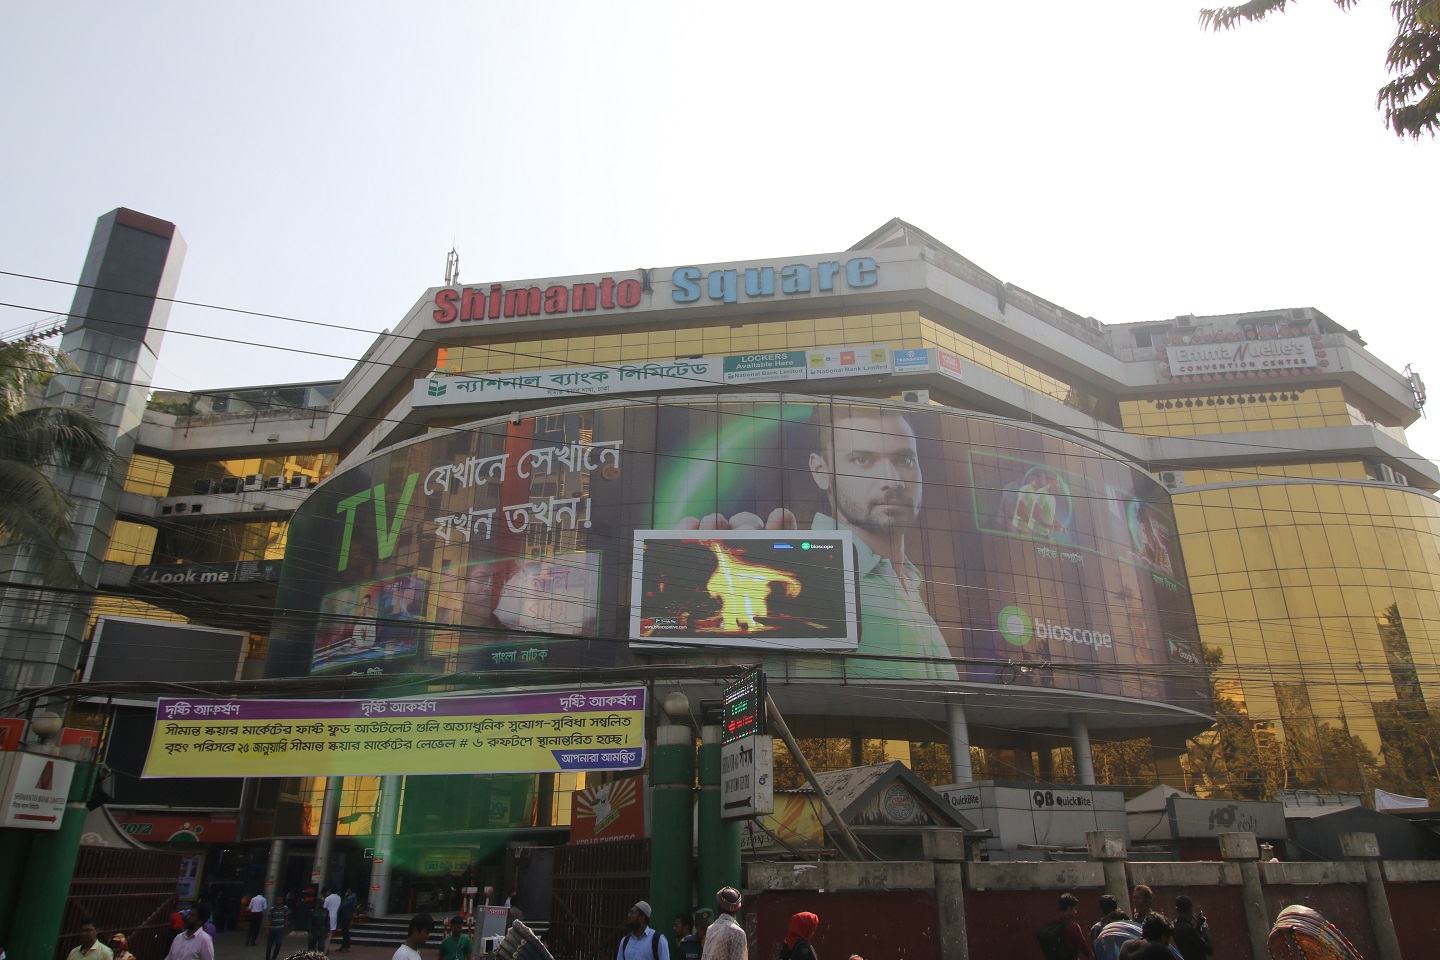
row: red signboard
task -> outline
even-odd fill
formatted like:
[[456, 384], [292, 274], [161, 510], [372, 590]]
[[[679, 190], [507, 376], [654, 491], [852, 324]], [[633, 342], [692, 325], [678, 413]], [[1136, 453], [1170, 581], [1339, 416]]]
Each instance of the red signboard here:
[[60, 742], [61, 746], [79, 745], [91, 748], [99, 748], [100, 731], [78, 728], [66, 727], [62, 730]]
[[25, 720], [16, 718], [2, 718], [0, 722], [0, 752], [18, 750], [25, 730]]
[[571, 833], [571, 843], [578, 844], [604, 841], [640, 839], [645, 836], [645, 794], [643, 777], [634, 776], [587, 788], [574, 794]]
[[238, 840], [238, 819], [231, 817], [212, 817], [204, 816], [188, 817], [164, 815], [131, 814], [115, 818], [125, 833], [143, 842], [234, 842]]

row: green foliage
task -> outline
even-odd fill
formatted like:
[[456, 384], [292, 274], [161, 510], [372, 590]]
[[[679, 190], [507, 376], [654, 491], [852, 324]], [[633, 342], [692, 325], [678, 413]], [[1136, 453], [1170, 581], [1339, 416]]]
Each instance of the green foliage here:
[[88, 411], [72, 406], [53, 406], [37, 403], [46, 384], [57, 373], [75, 369], [62, 354], [39, 345], [0, 345], [0, 546], [17, 545], [31, 553], [46, 583], [55, 586], [80, 586], [79, 578], [65, 550], [73, 535], [74, 504], [48, 472], [56, 468], [103, 477], [113, 464], [113, 454], [102, 427]]
[[[1387, 125], [1399, 136], [1419, 137], [1423, 131], [1435, 136], [1440, 130], [1440, 91], [1436, 88], [1440, 77], [1440, 0], [1392, 0], [1391, 9], [1397, 24], [1397, 34], [1388, 51], [1386, 65], [1394, 78], [1377, 93], [1377, 107], [1383, 111]], [[1289, 0], [1251, 0], [1235, 6], [1202, 9], [1199, 16], [1202, 26], [1216, 31], [1232, 28], [1243, 22], [1262, 20], [1271, 13], [1283, 13]], [[1341, 9], [1350, 9], [1357, 0], [1334, 0]]]

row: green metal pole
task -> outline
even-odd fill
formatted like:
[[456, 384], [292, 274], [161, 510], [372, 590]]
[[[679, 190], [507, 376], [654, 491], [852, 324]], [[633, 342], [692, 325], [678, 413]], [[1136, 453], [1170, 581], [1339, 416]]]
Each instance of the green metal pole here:
[[97, 769], [95, 763], [76, 763], [64, 816], [57, 831], [37, 831], [31, 842], [24, 872], [25, 885], [19, 896], [9, 941], [6, 947], [9, 956], [42, 959], [54, 954], [72, 881], [87, 813], [86, 804], [91, 795]]
[[688, 726], [670, 723], [658, 727], [651, 771], [652, 805], [650, 904], [652, 908], [651, 925], [672, 939], [671, 956], [678, 956], [671, 932], [674, 915], [691, 907], [693, 832], [693, 803], [695, 768], [695, 751], [693, 735]]
[[18, 866], [27, 862], [33, 831], [18, 829], [0, 829], [0, 865], [10, 865], [0, 867], [0, 947], [8, 942], [10, 933], [25, 875]]
[[721, 819], [721, 727], [716, 724], [702, 727], [702, 742], [699, 752], [699, 780], [700, 790], [698, 820], [698, 897], [696, 906], [714, 908], [714, 895], [725, 886], [741, 887], [741, 827], [739, 821]]

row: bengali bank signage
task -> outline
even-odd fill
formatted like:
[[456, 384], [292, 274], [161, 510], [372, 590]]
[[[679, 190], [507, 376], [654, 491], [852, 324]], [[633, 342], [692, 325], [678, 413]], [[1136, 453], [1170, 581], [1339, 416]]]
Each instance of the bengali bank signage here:
[[[690, 389], [715, 386], [840, 378], [893, 372], [889, 345], [865, 345], [691, 359], [682, 361], [550, 369], [475, 376], [436, 376], [414, 382], [410, 401], [418, 407], [497, 402], [502, 400], [565, 399], [574, 397]], [[912, 355], [904, 368], [894, 372], [920, 372]], [[926, 353], [925, 370], [929, 369], [928, 350], [911, 350], [907, 355]]]
[[320, 776], [467, 773], [533, 773], [640, 769], [644, 766], [644, 688], [601, 688], [597, 689], [454, 698], [341, 700], [210, 700], [161, 698], [157, 703], [156, 725], [143, 772], [144, 777]]
[[0, 827], [42, 830], [58, 830], [63, 820], [75, 765], [72, 761], [41, 754], [13, 751], [0, 756]]
[[471, 671], [483, 674], [633, 665], [638, 654], [663, 649], [666, 658], [730, 656], [819, 680], [993, 683], [1132, 697], [1204, 712], [1210, 703], [1169, 495], [1150, 475], [1093, 447], [1012, 421], [942, 408], [778, 396], [697, 402], [674, 396], [662, 404], [604, 403], [560, 406], [511, 422], [509, 416], [423, 437], [332, 475], [294, 514], [276, 605], [287, 613], [270, 634], [268, 675]]
[[1313, 341], [1308, 337], [1250, 340], [1169, 345], [1165, 347], [1170, 376], [1195, 376], [1276, 371], [1315, 368], [1319, 363]]

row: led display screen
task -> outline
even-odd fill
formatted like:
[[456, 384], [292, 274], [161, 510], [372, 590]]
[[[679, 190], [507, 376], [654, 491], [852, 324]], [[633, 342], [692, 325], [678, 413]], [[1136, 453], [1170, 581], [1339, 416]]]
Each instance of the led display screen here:
[[815, 532], [802, 536], [794, 532], [698, 531], [636, 531], [629, 630], [631, 639], [655, 642], [670, 640], [753, 648], [854, 649], [857, 641], [851, 538], [848, 531]]
[[[624, 666], [644, 657], [728, 656], [753, 664], [759, 649], [768, 674], [854, 682], [981, 682], [1132, 697], [1208, 712], [1210, 701], [1169, 494], [1148, 473], [1095, 446], [1021, 423], [964, 411], [845, 399], [768, 395], [717, 398], [611, 399], [436, 431], [337, 472], [313, 492], [292, 520], [266, 674], [503, 671], [548, 666]], [[837, 543], [848, 537], [847, 563], [795, 562], [797, 544]]]

